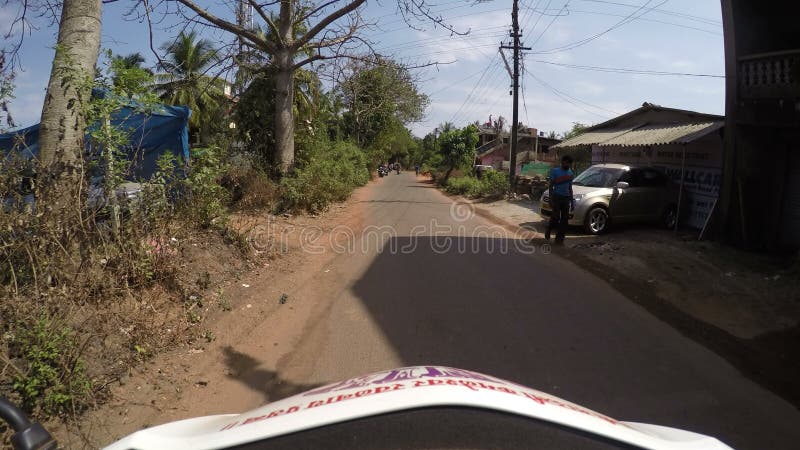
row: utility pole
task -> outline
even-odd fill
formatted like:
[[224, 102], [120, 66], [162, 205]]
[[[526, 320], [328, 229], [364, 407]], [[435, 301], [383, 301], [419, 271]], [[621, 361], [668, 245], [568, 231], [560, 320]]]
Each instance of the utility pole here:
[[517, 147], [519, 119], [518, 111], [519, 103], [519, 79], [520, 57], [520, 50], [531, 50], [527, 47], [521, 47], [520, 37], [522, 36], [519, 29], [518, 15], [519, 11], [518, 4], [518, 0], [514, 0], [512, 12], [512, 30], [510, 34], [513, 40], [511, 45], [501, 45], [500, 49], [513, 49], [513, 55], [512, 93], [513, 97], [513, 109], [510, 144], [509, 179], [512, 189], [515, 181]]

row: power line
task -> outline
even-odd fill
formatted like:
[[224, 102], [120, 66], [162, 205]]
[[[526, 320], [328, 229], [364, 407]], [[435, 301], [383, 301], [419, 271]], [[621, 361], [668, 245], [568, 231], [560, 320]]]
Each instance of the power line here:
[[[702, 32], [722, 37], [723, 33], [692, 26], [651, 18], [646, 18], [640, 17], [636, 19], [643, 22], [658, 23]], [[571, 9], [570, 8], [569, 13], [588, 14], [615, 17], [625, 17], [624, 15], [597, 11], [591, 11]]]
[[[485, 101], [487, 97], [492, 91], [493, 88], [496, 88], [496, 83], [503, 79], [505, 73], [499, 63], [491, 69], [492, 70], [487, 78], [487, 80], [476, 93], [473, 97], [473, 100], [468, 108], [463, 111], [459, 119], [466, 118], [474, 114], [485, 106]], [[504, 94], [502, 95], [497, 95], [495, 103], [490, 108], [490, 109], [497, 105], [505, 96]], [[502, 92], [506, 92], [504, 88]]]
[[452, 88], [470, 79], [483, 72], [483, 70], [480, 70], [458, 81], [451, 83], [447, 86], [436, 91], [428, 95], [428, 97], [432, 97]]
[[[661, 14], [668, 15], [711, 25], [722, 26], [722, 21], [717, 20], [681, 12], [658, 8], [653, 8], [653, 11]], [[575, 0], [590, 3], [598, 3], [632, 8], [636, 8], [640, 5], [604, 0]]]
[[715, 78], [725, 78], [725, 75], [675, 72], [640, 69], [606, 67], [582, 65], [564, 63], [542, 60], [533, 60], [534, 62], [563, 67], [585, 70], [613, 73], [623, 73], [662, 76], [685, 76], [692, 77]]
[[498, 76], [502, 76], [502, 69], [499, 68], [499, 64], [492, 67], [485, 81], [476, 92], [475, 91], [471, 97], [468, 97], [467, 107], [454, 116], [453, 122], [467, 118], [472, 115], [480, 109], [482, 104], [481, 102], [490, 91], [494, 87], [498, 80]]
[[[536, 28], [540, 20], [541, 20], [542, 14], [538, 14], [536, 22], [534, 24], [530, 30], [530, 33], [532, 33]], [[553, 0], [548, 0], [548, 2], [545, 7], [544, 10], [547, 10], [552, 1]]]
[[[522, 94], [523, 100], [523, 107], [525, 115], [526, 123], [530, 128], [531, 125], [527, 108], [526, 96], [525, 92], [525, 88], [526, 82], [525, 84], [524, 76], [523, 79], [521, 83]], [[526, 71], [524, 63], [524, 59], [522, 59], [522, 69], [523, 73]]]
[[415, 57], [432, 56], [432, 55], [447, 54], [460, 53], [462, 52], [494, 47], [498, 44], [495, 43], [490, 43], [486, 44], [483, 44], [470, 47], [466, 47], [458, 49], [452, 49], [435, 51], [419, 54], [412, 55]]
[[[407, 30], [409, 29], [408, 25], [394, 29], [390, 30], [381, 30], [381, 33], [386, 34], [398, 31]], [[449, 17], [447, 20], [449, 20], [466, 17], [473, 16], [475, 15], [475, 11], [470, 13], [464, 14]], [[494, 9], [479, 11], [483, 14], [493, 12], [504, 11], [508, 8], [498, 8]], [[388, 22], [383, 25], [396, 23], [404, 21], [402, 20], [398, 20], [396, 21]], [[456, 7], [451, 9], [457, 9]]]
[[558, 18], [559, 17], [560, 17], [561, 12], [565, 10], [568, 6], [570, 2], [568, 0], [561, 9], [556, 15], [554, 15], [552, 19], [545, 29], [541, 32], [534, 42], [530, 45], [532, 49], [533, 48], [536, 47], [535, 46], [544, 35]]
[[657, 5], [645, 11], [638, 17], [635, 15], [648, 6], [654, 0], [648, 0], [636, 10], [623, 19], [605, 30], [583, 39], [555, 48], [533, 53], [540, 54], [546, 54], [569, 50], [582, 46], [626, 24], [635, 20], [655, 8], [662, 5], [667, 2], [667, 0], [663, 0]]
[[[386, 47], [377, 47], [376, 50], [386, 52], [392, 52], [401, 51], [410, 48], [419, 48], [419, 44], [430, 43], [431, 39], [427, 37], [425, 38], [394, 44]], [[459, 42], [468, 41], [474, 38], [495, 38], [506, 35], [501, 31], [497, 31], [489, 32], [487, 27], [486, 32], [466, 35], [462, 36], [455, 36], [448, 38], [454, 41]]]
[[488, 71], [493, 67], [495, 67], [493, 63], [496, 57], [496, 54], [490, 61], [485, 68], [483, 73], [474, 86], [457, 111], [452, 115], [450, 122], [454, 122], [455, 117], [461, 112], [464, 107], [468, 102], [475, 91], [478, 87]]
[[522, 29], [527, 32], [527, 26], [530, 21], [535, 13], [538, 7], [542, 0], [537, 0], [536, 4], [532, 7], [523, 3], [524, 9], [524, 15], [521, 21], [523, 24]]
[[570, 103], [589, 113], [602, 117], [609, 117], [585, 109], [576, 103], [580, 103], [596, 109], [611, 113], [618, 116], [620, 113], [611, 110], [582, 100], [568, 94], [554, 87], [529, 71], [525, 72], [532, 77], [538, 82], [546, 88], [550, 90], [558, 96], [569, 103]]

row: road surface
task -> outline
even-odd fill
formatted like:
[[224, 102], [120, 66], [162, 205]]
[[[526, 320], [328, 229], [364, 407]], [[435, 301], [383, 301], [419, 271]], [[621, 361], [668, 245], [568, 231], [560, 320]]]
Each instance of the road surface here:
[[[739, 449], [794, 449], [800, 441], [800, 413], [788, 403], [744, 377], [726, 361], [672, 329], [598, 279], [538, 245], [533, 247], [449, 198], [412, 173], [392, 174], [357, 192], [355, 208], [358, 219], [336, 231], [337, 252], [328, 248], [295, 284], [290, 296], [291, 314], [305, 317], [299, 330], [287, 327], [292, 317], [262, 323], [236, 337], [221, 340], [218, 346], [227, 367], [225, 383], [211, 383], [207, 394], [192, 394], [196, 404], [207, 405], [201, 410], [192, 407], [191, 414], [240, 411], [324, 383], [394, 367], [426, 364], [445, 365], [488, 373], [548, 392], [618, 419], [677, 427], [713, 436]], [[210, 363], [198, 372], [211, 373], [220, 370]], [[254, 289], [267, 291], [254, 282]]]

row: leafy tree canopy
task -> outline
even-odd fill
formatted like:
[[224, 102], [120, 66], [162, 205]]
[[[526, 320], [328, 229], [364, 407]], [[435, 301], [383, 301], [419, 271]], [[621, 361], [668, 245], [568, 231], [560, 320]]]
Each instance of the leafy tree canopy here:
[[577, 122], [573, 122], [571, 130], [565, 131], [562, 135], [562, 139], [566, 140], [567, 139], [574, 137], [584, 132], [588, 125], [583, 123]]
[[379, 58], [371, 62], [355, 61], [349, 66], [349, 74], [338, 87], [338, 92], [342, 102], [347, 110], [344, 114], [345, 125], [351, 137], [364, 147], [370, 146], [380, 133], [395, 122], [404, 126], [411, 122], [422, 120], [430, 99], [424, 94], [420, 93], [412, 76], [408, 70], [395, 62], [384, 58]]

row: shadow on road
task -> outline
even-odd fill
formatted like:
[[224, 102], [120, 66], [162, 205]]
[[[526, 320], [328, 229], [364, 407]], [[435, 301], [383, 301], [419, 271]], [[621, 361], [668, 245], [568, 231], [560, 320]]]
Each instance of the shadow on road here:
[[225, 363], [229, 370], [228, 377], [240, 382], [264, 396], [263, 401], [272, 401], [288, 397], [320, 386], [319, 384], [296, 384], [283, 379], [275, 372], [259, 367], [262, 363], [249, 355], [238, 351], [229, 345], [223, 348]]
[[577, 270], [566, 270], [558, 258], [538, 252], [528, 256], [519, 250], [520, 243], [514, 239], [451, 237], [447, 248], [442, 237], [399, 237], [383, 248], [414, 249], [409, 252], [381, 252], [353, 289], [406, 365], [432, 364], [445, 365], [488, 373], [548, 392], [619, 418], [673, 426], [723, 438], [735, 447], [763, 434], [773, 414], [745, 392], [736, 391], [728, 380], [738, 374], [720, 359], [686, 339], [594, 277]]

